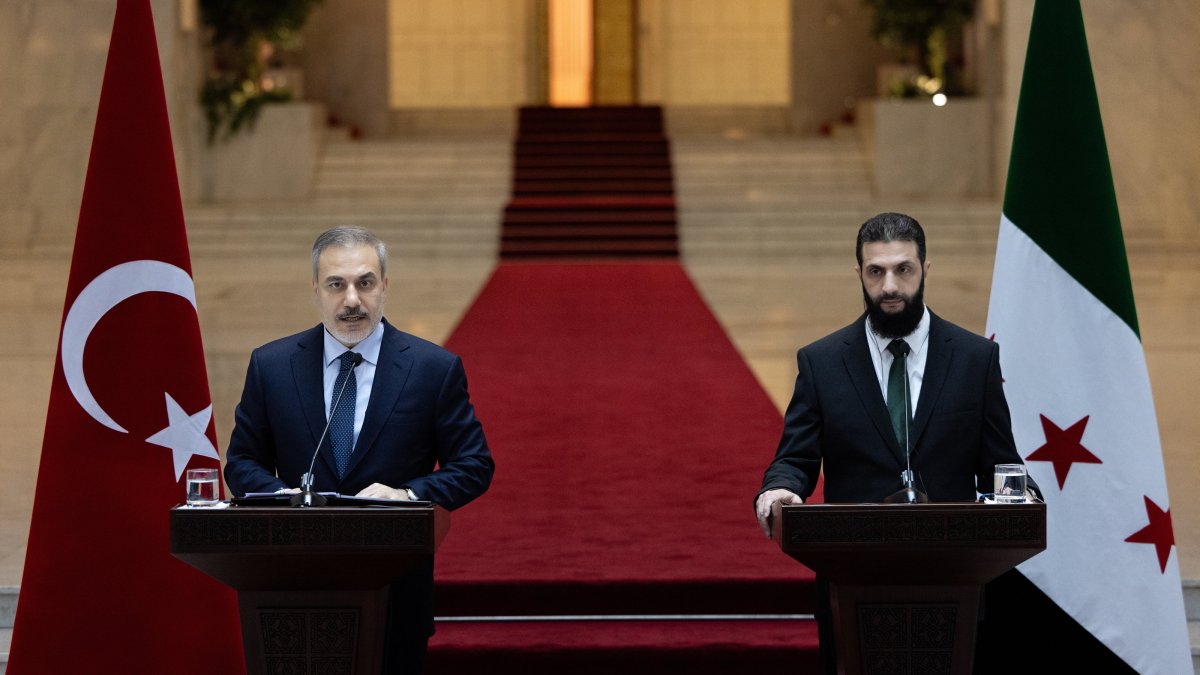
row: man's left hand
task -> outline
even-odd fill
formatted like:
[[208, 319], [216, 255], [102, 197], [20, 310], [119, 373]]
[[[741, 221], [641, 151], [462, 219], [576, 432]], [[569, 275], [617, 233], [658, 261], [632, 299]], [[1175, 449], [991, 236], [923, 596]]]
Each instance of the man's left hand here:
[[394, 488], [378, 483], [373, 483], [359, 492], [356, 496], [370, 498], [409, 501], [408, 492], [402, 488]]

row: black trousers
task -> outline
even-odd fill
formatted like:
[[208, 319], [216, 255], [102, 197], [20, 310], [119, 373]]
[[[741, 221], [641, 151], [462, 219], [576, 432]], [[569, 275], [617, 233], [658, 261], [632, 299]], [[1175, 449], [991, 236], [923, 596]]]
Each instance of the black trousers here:
[[389, 587], [386, 630], [384, 642], [384, 655], [383, 672], [388, 675], [418, 675], [422, 672], [429, 638], [434, 633], [433, 612], [433, 560], [405, 574]]
[[818, 628], [819, 647], [821, 663], [821, 672], [825, 675], [837, 675], [837, 655], [833, 624], [829, 583], [826, 579], [818, 575], [815, 581], [816, 602], [814, 613]]

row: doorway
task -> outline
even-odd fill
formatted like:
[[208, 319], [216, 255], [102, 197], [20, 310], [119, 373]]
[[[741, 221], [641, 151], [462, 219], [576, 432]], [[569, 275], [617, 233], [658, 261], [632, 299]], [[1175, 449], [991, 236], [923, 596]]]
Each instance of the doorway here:
[[631, 105], [637, 102], [638, 11], [637, 0], [547, 0], [548, 56], [548, 101], [552, 106]]

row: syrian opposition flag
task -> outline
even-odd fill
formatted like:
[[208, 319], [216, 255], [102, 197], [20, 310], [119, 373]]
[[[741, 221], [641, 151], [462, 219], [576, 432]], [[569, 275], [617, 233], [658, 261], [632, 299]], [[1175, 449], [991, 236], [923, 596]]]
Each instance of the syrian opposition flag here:
[[219, 466], [194, 290], [151, 10], [149, 0], [118, 0], [65, 300], [61, 337], [52, 385], [26, 559], [7, 672], [11, 675], [41, 675], [47, 673], [244, 673], [235, 594], [169, 554], [168, 511], [186, 498], [181, 476], [186, 468]]
[[[988, 610], [1014, 610], [1007, 622], [1013, 631], [1006, 651], [1029, 649], [1030, 659], [1006, 663], [1005, 672], [1087, 672], [1192, 673], [1192, 666], [1160, 442], [1097, 99], [1078, 0], [1039, 0], [1035, 8], [1021, 90], [994, 270], [987, 334], [999, 343], [1016, 445], [1047, 501], [1048, 550], [1018, 567], [1021, 577], [1007, 579], [1013, 590], [1032, 583], [1023, 596], [988, 597]], [[1057, 661], [1065, 670], [1039, 669]]]

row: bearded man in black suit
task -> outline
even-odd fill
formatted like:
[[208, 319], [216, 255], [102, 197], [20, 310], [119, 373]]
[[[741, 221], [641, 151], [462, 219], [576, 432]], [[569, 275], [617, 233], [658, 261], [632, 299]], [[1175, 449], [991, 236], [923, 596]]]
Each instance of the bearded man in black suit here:
[[[855, 257], [867, 311], [850, 325], [798, 351], [795, 390], [786, 413], [783, 434], [755, 501], [756, 517], [766, 536], [771, 537], [770, 521], [775, 504], [800, 504], [814, 492], [819, 472], [824, 471], [824, 500], [831, 503], [881, 502], [905, 488], [903, 473], [911, 467], [911, 484], [931, 501], [974, 501], [979, 493], [991, 492], [994, 466], [1003, 463], [1021, 463], [1012, 435], [1009, 410], [1003, 391], [997, 344], [938, 317], [927, 309], [922, 298], [930, 264], [926, 259], [925, 233], [916, 219], [897, 213], [884, 213], [867, 220], [859, 229]], [[825, 670], [836, 672], [826, 584], [819, 578], [817, 614]]]

